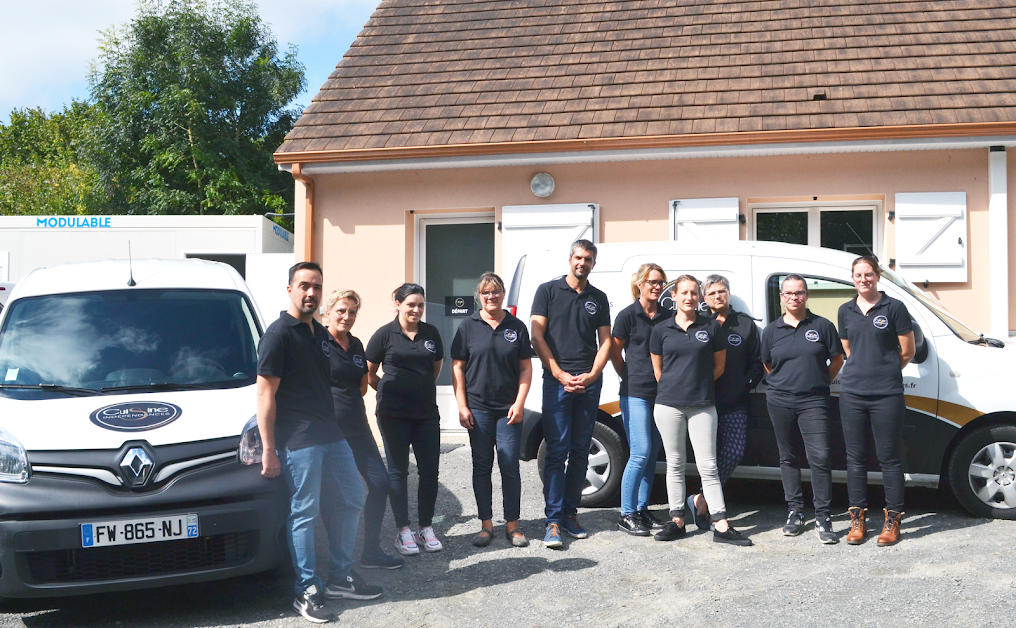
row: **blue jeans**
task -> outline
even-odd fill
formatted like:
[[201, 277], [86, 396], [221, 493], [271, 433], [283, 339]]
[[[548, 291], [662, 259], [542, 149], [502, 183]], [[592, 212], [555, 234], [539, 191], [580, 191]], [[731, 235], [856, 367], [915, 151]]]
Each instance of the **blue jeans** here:
[[545, 378], [543, 394], [543, 424], [546, 453], [544, 469], [544, 488], [546, 524], [561, 524], [564, 519], [576, 514], [586, 480], [590, 445], [597, 415], [602, 378], [599, 379], [582, 393], [567, 393], [558, 381]]
[[298, 595], [312, 585], [318, 586], [319, 591], [323, 589], [322, 581], [315, 574], [316, 565], [315, 544], [315, 523], [321, 507], [320, 495], [323, 476], [327, 474], [334, 491], [325, 505], [330, 511], [327, 529], [330, 559], [329, 581], [343, 581], [350, 573], [356, 541], [357, 531], [364, 491], [351, 449], [345, 440], [293, 450], [285, 448], [279, 451], [282, 473], [291, 495], [290, 514], [287, 520], [287, 539], [296, 576], [295, 588]]
[[[351, 436], [345, 439], [352, 451], [357, 469], [367, 487], [367, 494], [363, 506], [363, 533], [364, 539], [362, 555], [371, 556], [381, 552], [380, 541], [380, 534], [392, 487], [388, 470], [381, 456], [373, 434]], [[323, 505], [322, 517], [327, 530], [330, 523], [330, 503], [337, 499], [336, 490], [330, 478], [325, 476], [322, 481], [321, 497]]]
[[654, 402], [636, 397], [620, 397], [620, 405], [624, 426], [629, 443], [630, 455], [623, 473], [621, 485], [621, 514], [626, 515], [647, 509], [651, 490], [654, 482], [656, 461], [662, 442], [653, 417]]
[[492, 484], [491, 480], [495, 447], [496, 448], [502, 483], [504, 517], [506, 521], [517, 521], [520, 515], [521, 481], [519, 462], [522, 422], [508, 426], [507, 408], [502, 411], [494, 412], [470, 408], [474, 421], [474, 427], [468, 432], [471, 446], [473, 467], [472, 483], [480, 521], [492, 519]]

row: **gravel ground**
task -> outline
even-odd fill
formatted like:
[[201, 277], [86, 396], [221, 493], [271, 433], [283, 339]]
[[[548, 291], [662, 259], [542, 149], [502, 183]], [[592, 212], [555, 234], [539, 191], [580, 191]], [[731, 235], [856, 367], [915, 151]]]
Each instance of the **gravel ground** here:
[[[542, 547], [542, 489], [534, 462], [523, 463], [522, 529], [533, 542], [527, 549], [511, 548], [504, 538], [500, 505], [495, 503], [495, 539], [487, 549], [476, 549], [469, 543], [479, 527], [471, 487], [470, 447], [448, 443], [441, 458], [441, 483], [435, 524], [446, 550], [410, 558], [400, 571], [363, 571], [368, 580], [386, 588], [384, 597], [370, 602], [331, 602], [342, 624], [361, 627], [472, 627], [629, 626], [703, 624], [722, 626], [867, 626], [932, 625], [1011, 626], [1016, 620], [1016, 575], [1013, 544], [1016, 522], [973, 519], [944, 495], [925, 489], [909, 489], [903, 541], [893, 548], [877, 548], [873, 538], [863, 546], [820, 545], [810, 525], [803, 536], [785, 539], [780, 532], [786, 514], [779, 483], [731, 480], [727, 503], [735, 526], [753, 538], [754, 548], [733, 547], [712, 543], [711, 533], [696, 532], [671, 544], [630, 536], [616, 529], [617, 508], [580, 511], [579, 519], [591, 534], [587, 540], [567, 540], [563, 550], [555, 551]], [[0, 626], [54, 627], [87, 626], [145, 627], [311, 626], [291, 610], [290, 576], [274, 573], [217, 583], [77, 598], [4, 602]], [[845, 489], [834, 489], [834, 526], [843, 538], [847, 528]], [[383, 539], [387, 544], [396, 532], [389, 512]], [[499, 478], [495, 469], [495, 502], [499, 499]], [[878, 489], [872, 489], [873, 504], [881, 503]], [[662, 479], [654, 496], [662, 502]], [[653, 506], [662, 517], [666, 506]], [[881, 511], [872, 524], [881, 525]]]

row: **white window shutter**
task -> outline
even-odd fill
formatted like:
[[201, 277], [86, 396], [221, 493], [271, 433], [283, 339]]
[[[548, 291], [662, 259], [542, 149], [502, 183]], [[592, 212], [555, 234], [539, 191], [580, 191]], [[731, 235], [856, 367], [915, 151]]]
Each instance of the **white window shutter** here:
[[503, 206], [502, 211], [502, 234], [501, 238], [502, 262], [502, 275], [506, 281], [510, 281], [521, 257], [529, 253], [549, 251], [560, 251], [562, 261], [567, 258], [570, 244], [579, 239], [586, 239], [596, 243], [598, 239], [598, 204], [592, 203], [518, 206]]
[[898, 193], [895, 197], [895, 229], [897, 270], [906, 278], [914, 283], [933, 282], [967, 282], [968, 278], [966, 192], [948, 192], [944, 193]]
[[677, 199], [670, 202], [671, 225], [672, 239], [683, 242], [725, 242], [740, 240], [739, 225], [739, 198], [726, 198]]

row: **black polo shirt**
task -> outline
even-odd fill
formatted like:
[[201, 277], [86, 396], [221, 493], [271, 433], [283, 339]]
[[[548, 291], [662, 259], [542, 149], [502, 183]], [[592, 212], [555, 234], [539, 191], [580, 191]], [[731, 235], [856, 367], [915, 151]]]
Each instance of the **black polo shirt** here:
[[910, 316], [905, 304], [881, 292], [881, 299], [866, 314], [862, 314], [854, 298], [841, 305], [838, 312], [839, 337], [849, 342], [850, 356], [845, 363], [840, 377], [843, 392], [862, 395], [882, 395], [899, 394], [903, 392], [903, 378], [899, 360], [899, 336], [914, 331]]
[[[760, 383], [764, 374], [764, 369], [760, 356], [760, 335], [757, 324], [749, 315], [735, 311], [731, 308], [721, 328], [721, 338], [726, 349], [725, 369], [720, 378], [715, 381], [717, 411], [723, 413], [747, 404], [749, 391]], [[716, 320], [716, 316], [711, 314], [712, 319]]]
[[518, 395], [520, 375], [519, 361], [531, 358], [533, 354], [528, 331], [524, 323], [508, 312], [495, 329], [480, 317], [480, 313], [476, 312], [460, 324], [452, 343], [451, 354], [452, 359], [466, 361], [465, 372], [467, 403], [469, 407], [495, 412], [506, 411], [515, 401]]
[[624, 366], [620, 374], [621, 378], [619, 396], [624, 397], [628, 396], [648, 400], [655, 400], [657, 393], [657, 383], [650, 358], [649, 343], [652, 330], [656, 325], [673, 317], [673, 312], [660, 307], [652, 318], [646, 313], [638, 300], [621, 310], [616, 317], [611, 336], [625, 341], [624, 354]]
[[312, 320], [312, 328], [284, 311], [279, 318], [269, 326], [258, 346], [257, 375], [279, 377], [280, 381], [275, 397], [276, 405], [275, 432], [277, 448], [294, 450], [343, 440], [344, 436], [335, 418], [332, 396], [329, 384], [330, 335], [320, 323]]
[[[598, 328], [605, 326], [610, 327], [609, 301], [603, 292], [587, 283], [585, 290], [579, 292], [569, 286], [564, 276], [541, 285], [537, 289], [532, 308], [531, 314], [548, 318], [545, 339], [553, 357], [562, 370], [572, 375], [591, 372], [598, 348]], [[549, 369], [544, 370], [544, 379], [554, 379]]]
[[366, 417], [365, 406], [360, 390], [360, 384], [364, 375], [368, 373], [364, 349], [360, 340], [352, 335], [349, 336], [349, 348], [345, 351], [329, 332], [331, 351], [329, 356], [330, 368], [330, 383], [334, 406], [335, 415], [343, 433], [348, 437], [370, 435], [371, 431]]
[[382, 364], [384, 373], [377, 387], [377, 414], [419, 420], [440, 418], [436, 402], [436, 384], [434, 372], [434, 363], [443, 359], [443, 345], [437, 328], [421, 321], [414, 339], [409, 339], [402, 330], [397, 317], [392, 322], [378, 329], [368, 343], [365, 354], [369, 362]]
[[830, 381], [827, 360], [843, 353], [842, 345], [832, 322], [807, 310], [807, 315], [796, 328], [786, 323], [782, 315], [766, 327], [762, 334], [761, 349], [761, 360], [772, 367], [767, 377], [767, 401], [781, 407], [802, 408], [824, 402], [829, 393]]
[[658, 386], [656, 403], [673, 407], [714, 405], [715, 393], [713, 370], [715, 353], [724, 350], [720, 328], [717, 322], [703, 315], [698, 315], [687, 330], [682, 329], [671, 315], [666, 321], [655, 326], [651, 333], [649, 349], [651, 354], [662, 356], [662, 371]]

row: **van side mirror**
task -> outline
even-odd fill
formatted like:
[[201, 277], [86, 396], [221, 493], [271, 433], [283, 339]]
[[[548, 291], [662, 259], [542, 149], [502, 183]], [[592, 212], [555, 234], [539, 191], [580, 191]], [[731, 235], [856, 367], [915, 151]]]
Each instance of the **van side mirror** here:
[[921, 364], [928, 358], [929, 350], [928, 344], [921, 328], [917, 321], [911, 316], [915, 342], [915, 355], [912, 362], [917, 364]]

